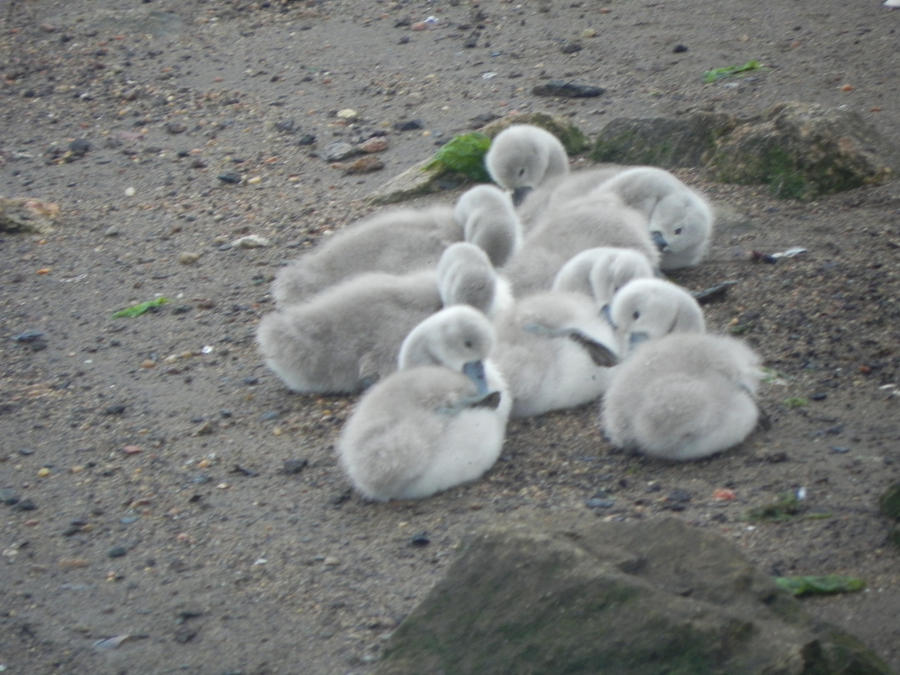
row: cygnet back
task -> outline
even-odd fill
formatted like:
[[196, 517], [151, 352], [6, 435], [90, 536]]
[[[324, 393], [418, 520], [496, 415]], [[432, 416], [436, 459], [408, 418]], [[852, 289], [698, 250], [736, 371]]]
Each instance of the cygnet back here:
[[454, 216], [457, 222], [463, 226], [465, 241], [475, 244], [486, 252], [492, 264], [496, 267], [502, 267], [521, 245], [522, 237], [522, 228], [509, 194], [494, 185], [477, 185], [463, 193], [457, 201], [454, 210]]
[[448, 244], [463, 240], [463, 227], [455, 220], [452, 206], [434, 206], [422, 209], [393, 209], [373, 215], [338, 232], [279, 271], [273, 284], [272, 292], [278, 307], [302, 301], [338, 282], [366, 272], [378, 271], [399, 274], [434, 266]]

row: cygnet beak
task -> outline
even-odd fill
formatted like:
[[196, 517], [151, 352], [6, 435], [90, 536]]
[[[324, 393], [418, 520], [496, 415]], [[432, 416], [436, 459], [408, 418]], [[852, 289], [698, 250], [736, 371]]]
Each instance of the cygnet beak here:
[[632, 349], [636, 347], [649, 339], [649, 334], [645, 332], [633, 332], [629, 334], [629, 347]]
[[653, 231], [651, 234], [654, 243], [657, 247], [660, 252], [665, 252], [668, 248], [668, 243], [661, 232], [657, 231]]
[[600, 310], [600, 315], [609, 323], [613, 330], [617, 330], [617, 327], [613, 320], [611, 313], [611, 307], [609, 303], [606, 303]]
[[486, 378], [483, 361], [472, 361], [464, 364], [462, 371], [476, 386], [478, 396], [488, 392]]
[[512, 193], [512, 199], [514, 206], [519, 206], [523, 202], [526, 197], [533, 189], [532, 187], [528, 186], [522, 186], [514, 189]]

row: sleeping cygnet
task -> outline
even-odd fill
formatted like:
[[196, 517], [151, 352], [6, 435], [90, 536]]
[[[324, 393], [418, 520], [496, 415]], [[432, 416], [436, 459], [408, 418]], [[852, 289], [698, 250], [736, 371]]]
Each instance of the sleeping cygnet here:
[[303, 303], [294, 303], [269, 314], [262, 319], [257, 330], [258, 347], [267, 365], [292, 391], [304, 393], [350, 393], [362, 390], [396, 369], [397, 353], [404, 338], [415, 325], [445, 305], [468, 304], [486, 312], [493, 312], [510, 303], [509, 292], [498, 279], [485, 254], [471, 243], [459, 242], [447, 248], [439, 263], [437, 271], [423, 271], [405, 275], [394, 275], [378, 272], [356, 276], [329, 288]]
[[593, 401], [607, 389], [611, 368], [616, 362], [615, 337], [609, 323], [600, 313], [592, 298], [579, 293], [548, 291], [518, 300], [511, 309], [497, 316], [495, 323], [498, 343], [494, 359], [509, 384], [513, 399], [513, 417], [538, 415], [553, 410], [575, 407]]
[[462, 225], [464, 240], [476, 245], [485, 251], [495, 267], [502, 267], [519, 248], [522, 241], [522, 227], [509, 194], [495, 186], [484, 184], [471, 188], [461, 195], [454, 208], [454, 216], [457, 222]]
[[657, 266], [660, 254], [646, 226], [646, 219], [639, 212], [624, 205], [617, 196], [609, 192], [599, 192], [547, 210], [525, 239], [521, 249], [504, 268], [504, 273], [512, 284], [514, 294], [519, 297], [538, 291], [549, 290], [557, 273], [575, 255], [587, 249], [598, 247], [613, 247], [633, 249], [644, 255], [653, 267]]
[[640, 314], [626, 330], [630, 336], [641, 335], [648, 339], [633, 339], [630, 354], [614, 371], [602, 404], [601, 423], [608, 438], [617, 447], [637, 450], [652, 456], [673, 460], [699, 459], [729, 448], [743, 441], [756, 427], [759, 415], [755, 397], [761, 374], [759, 357], [751, 348], [737, 339], [703, 333], [702, 319], [698, 324], [695, 313], [688, 312], [689, 319], [680, 323], [669, 314], [652, 310], [661, 306], [658, 302], [679, 304], [686, 301], [666, 286], [654, 285], [643, 286], [642, 294], [660, 296], [649, 301], [626, 298], [628, 307], [621, 302], [623, 293], [641, 282], [635, 281], [614, 298], [612, 313], [625, 323], [624, 313]]
[[600, 186], [597, 191], [612, 191], [621, 197], [624, 203], [645, 215], [652, 236], [661, 253], [660, 269], [669, 270], [696, 265], [707, 252], [712, 231], [714, 217], [712, 209], [704, 197], [690, 188], [668, 171], [654, 167], [633, 167], [621, 171]]
[[273, 284], [272, 293], [279, 307], [308, 299], [312, 295], [338, 282], [362, 273], [377, 271], [400, 274], [434, 266], [447, 246], [455, 242], [468, 241], [483, 247], [495, 266], [502, 266], [521, 242], [521, 227], [507, 195], [495, 188], [487, 190], [482, 186], [476, 186], [461, 195], [455, 207], [433, 206], [421, 209], [405, 208], [388, 210], [365, 219], [338, 232], [318, 247], [295, 260], [279, 271]]
[[480, 477], [494, 464], [500, 453], [511, 406], [511, 398], [501, 375], [488, 359], [494, 344], [494, 334], [490, 321], [474, 308], [455, 306], [436, 313], [415, 327], [404, 341], [400, 351], [399, 370], [376, 385], [362, 397], [342, 431], [337, 447], [340, 464], [358, 491], [373, 500], [422, 498]]
[[582, 251], [571, 258], [558, 272], [552, 285], [553, 290], [577, 292], [592, 296], [600, 308], [608, 308], [615, 293], [627, 283], [633, 279], [654, 277], [654, 269], [645, 254], [633, 249], [610, 247], [597, 247]]

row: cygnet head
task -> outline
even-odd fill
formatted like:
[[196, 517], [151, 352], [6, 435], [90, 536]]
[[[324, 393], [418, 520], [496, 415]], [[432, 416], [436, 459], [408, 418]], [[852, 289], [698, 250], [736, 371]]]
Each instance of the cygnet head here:
[[437, 267], [437, 276], [438, 288], [442, 303], [446, 307], [459, 304], [469, 305], [478, 309], [487, 314], [492, 312], [497, 298], [498, 288], [498, 277], [487, 255], [479, 246], [466, 242], [457, 242], [447, 247], [441, 257]]
[[617, 247], [595, 247], [581, 252], [569, 260], [558, 272], [553, 285], [553, 290], [580, 292], [591, 295], [599, 307], [607, 307], [618, 290], [633, 279], [654, 277], [654, 268], [647, 256], [637, 250]]
[[398, 360], [400, 369], [422, 366], [442, 366], [467, 375], [476, 383], [480, 394], [487, 390], [483, 363], [493, 348], [495, 340], [493, 325], [482, 312], [466, 305], [456, 305], [441, 310], [419, 323], [407, 336], [401, 346]]
[[694, 264], [700, 260], [706, 251], [712, 229], [713, 217], [712, 211], [704, 199], [689, 189], [685, 189], [671, 192], [659, 200], [649, 216], [649, 228], [655, 243], [662, 254], [662, 265], [665, 270]]
[[625, 285], [613, 298], [610, 308], [609, 316], [619, 336], [624, 352], [630, 351], [642, 342], [659, 338], [672, 333], [687, 332], [705, 333], [705, 321], [700, 306], [691, 294], [676, 284], [656, 278], [635, 279]]
[[566, 174], [569, 170], [568, 157], [564, 147], [555, 135], [537, 126], [524, 124], [511, 126], [501, 132], [494, 138], [485, 158], [486, 167], [492, 178], [498, 185], [513, 192], [513, 202], [519, 205], [528, 192], [550, 178]]
[[462, 194], [455, 204], [454, 217], [457, 223], [463, 227], [465, 241], [475, 244], [484, 250], [495, 267], [502, 267], [522, 243], [522, 227], [509, 194], [496, 186], [485, 184], [473, 187]]

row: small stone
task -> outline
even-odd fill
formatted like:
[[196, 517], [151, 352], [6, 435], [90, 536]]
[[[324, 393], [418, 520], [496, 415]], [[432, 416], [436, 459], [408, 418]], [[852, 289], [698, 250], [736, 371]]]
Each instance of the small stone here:
[[76, 139], [69, 144], [69, 151], [72, 157], [79, 158], [84, 156], [91, 148], [90, 142], [85, 139]]
[[231, 247], [248, 248], [254, 248], [267, 247], [271, 245], [271, 241], [266, 238], [259, 235], [251, 234], [239, 238], [231, 242]]
[[237, 184], [241, 182], [241, 175], [235, 172], [227, 172], [222, 174], [218, 175], [218, 179], [223, 182], [227, 184]]
[[343, 167], [345, 174], [352, 175], [375, 172], [384, 168], [384, 163], [376, 157], [372, 156], [365, 156]]
[[394, 129], [401, 132], [417, 130], [422, 129], [424, 126], [422, 120], [416, 119], [409, 120], [395, 123], [394, 125]]
[[13, 337], [13, 341], [21, 343], [32, 343], [43, 340], [45, 337], [45, 333], [37, 330], [27, 330]]
[[683, 53], [688, 51], [688, 47], [682, 44], [677, 44], [673, 49], [673, 53]]
[[61, 558], [58, 562], [59, 567], [64, 570], [83, 568], [87, 567], [90, 563], [86, 560], [81, 558]]
[[112, 237], [119, 236], [120, 232], [117, 226], [113, 225], [104, 231], [104, 236], [108, 237]]
[[308, 146], [314, 144], [316, 141], [316, 136], [312, 134], [304, 134], [298, 139], [297, 144], [301, 146]]
[[561, 52], [565, 54], [569, 54], [576, 53], [582, 50], [582, 45], [577, 42], [565, 42], [561, 48]]
[[20, 501], [19, 497], [13, 489], [9, 488], [0, 488], [0, 501], [9, 506], [15, 505]]
[[355, 110], [350, 108], [346, 108], [338, 111], [336, 115], [339, 119], [350, 120], [356, 119], [358, 116], [358, 112]]
[[155, 368], [156, 364], [155, 360], [149, 359], [144, 359], [140, 364], [141, 369], [150, 369]]
[[581, 34], [582, 38], [593, 38], [597, 36], [597, 30], [592, 28], [588, 28], [583, 30]]
[[373, 137], [365, 141], [358, 146], [360, 150], [365, 153], [375, 153], [385, 151], [388, 147], [388, 140], [384, 137]]
[[51, 470], [47, 467], [42, 467], [38, 470], [37, 475], [38, 477], [43, 478], [50, 476], [51, 472]]
[[832, 446], [831, 451], [837, 454], [845, 454], [850, 452], [850, 448], [843, 446]]
[[297, 130], [295, 121], [292, 118], [287, 120], [282, 120], [275, 123], [275, 129], [281, 132], [291, 134], [296, 132]]
[[329, 162], [341, 161], [353, 156], [359, 152], [356, 148], [348, 142], [339, 141], [330, 144], [323, 149], [323, 158]]
[[132, 186], [130, 186], [125, 189], [124, 194], [128, 197], [133, 197], [136, 193], [136, 189]]
[[262, 179], [262, 177], [258, 175], [252, 177], [247, 180], [247, 183], [253, 185], [261, 183]]
[[127, 553], [127, 549], [122, 546], [113, 546], [107, 553], [108, 557], [113, 558], [124, 557]]
[[410, 543], [412, 546], [421, 547], [427, 546], [430, 542], [427, 532], [423, 531], [412, 536], [410, 540]]
[[594, 86], [556, 80], [535, 86], [532, 90], [533, 94], [539, 96], [552, 96], [570, 98], [577, 98], [596, 97], [601, 95], [606, 91], [603, 88]]
[[115, 404], [106, 407], [103, 411], [103, 415], [123, 415], [127, 407], [123, 404]]
[[180, 134], [187, 130], [187, 126], [183, 122], [177, 121], [170, 121], [165, 124], [164, 127], [167, 133], [174, 135]]
[[127, 455], [131, 455], [138, 454], [142, 452], [142, 448], [137, 445], [126, 445], [122, 448], [122, 452]]
[[325, 566], [331, 567], [336, 566], [340, 564], [340, 560], [338, 558], [331, 556], [326, 556], [323, 562]]
[[606, 509], [611, 508], [615, 505], [615, 501], [611, 499], [606, 499], [594, 497], [586, 500], [585, 504], [588, 508], [595, 509]]
[[37, 509], [37, 505], [30, 499], [26, 498], [27, 499], [23, 499], [15, 504], [15, 509], [22, 511], [32, 511]]
[[178, 255], [178, 263], [185, 265], [191, 265], [197, 262], [200, 256], [200, 254], [193, 252], [183, 252]]
[[283, 461], [282, 473], [290, 475], [299, 473], [308, 466], [308, 459], [288, 459]]
[[199, 436], [210, 435], [214, 433], [216, 429], [216, 423], [210, 420], [207, 420], [200, 425], [196, 430], [195, 435]]

